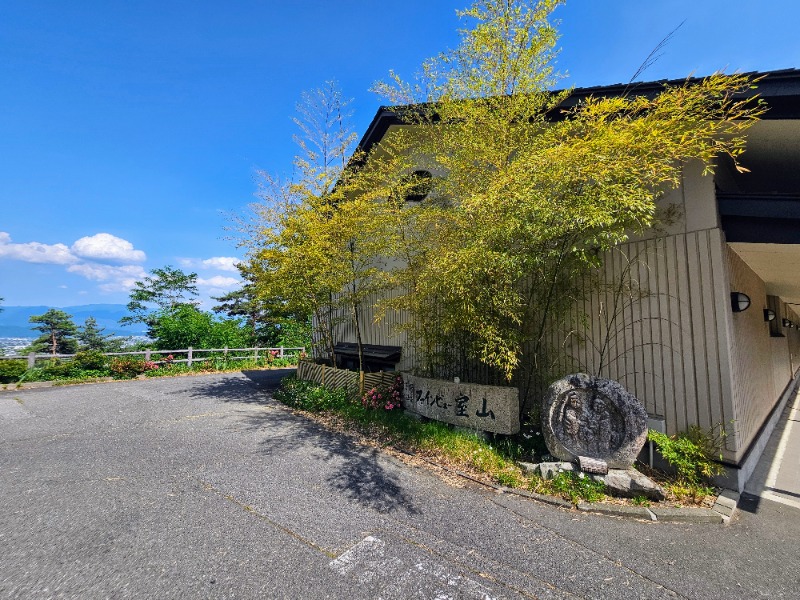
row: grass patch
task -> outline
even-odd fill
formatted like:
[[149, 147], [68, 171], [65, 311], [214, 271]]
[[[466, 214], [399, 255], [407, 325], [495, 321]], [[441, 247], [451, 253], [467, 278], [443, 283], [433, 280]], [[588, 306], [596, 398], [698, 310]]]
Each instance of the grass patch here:
[[447, 424], [436, 421], [420, 421], [399, 410], [386, 410], [382, 407], [372, 408], [368, 404], [354, 399], [344, 390], [334, 390], [290, 376], [284, 379], [274, 398], [287, 405], [314, 414], [326, 424], [339, 431], [359, 437], [364, 442], [421, 456], [453, 470], [465, 473], [479, 480], [512, 488], [523, 488], [562, 497], [576, 503], [581, 500], [596, 501], [603, 498], [604, 485], [587, 478], [573, 477], [570, 473], [549, 482], [525, 472], [515, 463], [521, 459], [527, 459], [532, 452], [524, 438], [520, 441], [510, 438], [484, 439], [481, 435], [456, 429]]
[[594, 480], [583, 473], [578, 473], [570, 471], [559, 472], [553, 479], [543, 481], [542, 486], [545, 489], [549, 489], [551, 494], [555, 495], [559, 495], [568, 499], [575, 505], [582, 500], [589, 502], [597, 502], [601, 500], [605, 497], [605, 484]]
[[[386, 410], [384, 404], [358, 400], [344, 390], [334, 390], [290, 376], [285, 378], [274, 397], [288, 406], [305, 411], [330, 428], [356, 437], [363, 443], [413, 454], [485, 482], [562, 498], [573, 503], [607, 500], [605, 484], [579, 472], [563, 471], [549, 481], [520, 469], [519, 462], [535, 462], [548, 452], [539, 431], [531, 431], [515, 436], [495, 436], [490, 439], [437, 421], [417, 420], [401, 410]], [[687, 505], [702, 505], [715, 493], [704, 478], [717, 468], [712, 455], [719, 452], [718, 442], [696, 432], [681, 436], [677, 443], [665, 447], [666, 453], [684, 467], [679, 477], [673, 477], [637, 464], [639, 470], [665, 488], [668, 504]], [[651, 506], [651, 501], [642, 496], [630, 500], [614, 499], [637, 506]], [[702, 449], [699, 459], [696, 451], [698, 445]], [[692, 444], [686, 443], [686, 437], [691, 437]], [[386, 395], [392, 390], [381, 390]]]

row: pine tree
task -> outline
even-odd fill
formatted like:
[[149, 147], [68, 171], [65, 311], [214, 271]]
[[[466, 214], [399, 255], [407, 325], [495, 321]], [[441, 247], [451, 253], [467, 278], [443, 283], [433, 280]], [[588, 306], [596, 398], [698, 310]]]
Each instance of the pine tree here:
[[105, 328], [99, 328], [96, 319], [90, 316], [86, 319], [84, 324], [76, 334], [81, 346], [81, 350], [89, 350], [102, 352], [107, 350], [109, 339], [114, 337], [113, 334], [104, 335]]
[[72, 320], [72, 316], [58, 309], [50, 309], [45, 314], [30, 316], [29, 322], [38, 324], [31, 328], [39, 331], [43, 334], [33, 342], [31, 346], [35, 351], [46, 351], [52, 354], [70, 354], [76, 351], [78, 343], [74, 336], [79, 332]]

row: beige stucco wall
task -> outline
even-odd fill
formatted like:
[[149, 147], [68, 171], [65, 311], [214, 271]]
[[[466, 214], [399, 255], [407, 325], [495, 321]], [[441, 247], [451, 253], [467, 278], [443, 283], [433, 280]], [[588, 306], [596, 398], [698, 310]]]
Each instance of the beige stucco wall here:
[[701, 162], [695, 161], [685, 165], [681, 175], [681, 183], [674, 189], [665, 190], [658, 202], [657, 218], [661, 220], [656, 227], [639, 234], [633, 234], [631, 239], [636, 240], [650, 239], [716, 228], [720, 226], [716, 203], [716, 196], [713, 176], [709, 174], [703, 175], [704, 168]]

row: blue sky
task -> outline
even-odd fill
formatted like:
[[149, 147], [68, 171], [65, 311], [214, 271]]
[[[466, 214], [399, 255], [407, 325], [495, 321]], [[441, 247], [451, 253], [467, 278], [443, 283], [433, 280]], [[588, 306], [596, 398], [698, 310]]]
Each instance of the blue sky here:
[[[360, 136], [382, 102], [367, 90], [391, 69], [409, 77], [423, 59], [457, 43], [455, 10], [467, 4], [464, 0], [407, 0], [397, 3], [357, 0], [235, 1], [3, 0], [0, 4], [0, 295], [7, 305], [55, 305], [127, 302], [127, 288], [148, 270], [170, 264], [198, 272], [202, 296], [218, 295], [237, 286], [234, 262], [241, 254], [224, 229], [233, 214], [242, 213], [257, 189], [256, 170], [288, 174], [294, 150], [291, 118], [301, 93], [335, 78], [347, 96], [354, 98], [354, 125]], [[570, 76], [562, 84], [580, 87], [628, 81], [656, 44], [682, 22], [686, 22], [643, 79], [679, 78], [724, 69], [729, 72], [800, 67], [800, 4], [797, 0], [719, 1], [570, 0], [555, 12], [561, 23], [559, 69]]]

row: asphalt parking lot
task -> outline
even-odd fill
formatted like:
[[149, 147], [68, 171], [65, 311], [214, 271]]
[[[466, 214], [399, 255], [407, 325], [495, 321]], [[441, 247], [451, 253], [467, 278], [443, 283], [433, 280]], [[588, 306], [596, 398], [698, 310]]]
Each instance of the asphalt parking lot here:
[[0, 515], [0, 598], [574, 598], [796, 598], [800, 583], [800, 510], [747, 495], [731, 525], [687, 525], [623, 520], [566, 510], [467, 484], [452, 485], [427, 469], [414, 467], [325, 430], [271, 400], [270, 392], [287, 371], [254, 371], [245, 373], [157, 379], [0, 393], [0, 485], [4, 507]]

